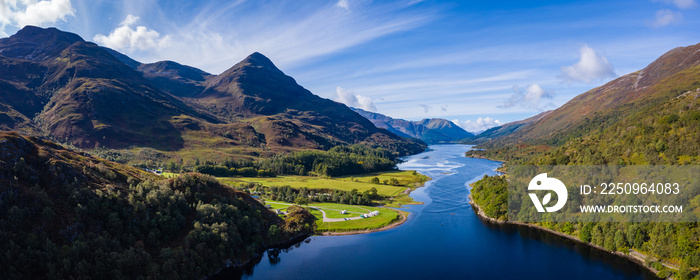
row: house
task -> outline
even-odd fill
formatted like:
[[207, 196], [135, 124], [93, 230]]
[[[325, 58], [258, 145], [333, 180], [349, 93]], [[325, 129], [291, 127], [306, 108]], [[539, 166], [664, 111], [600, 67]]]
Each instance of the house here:
[[271, 209], [273, 207], [271, 206], [273, 205], [267, 204], [264, 206], [268, 209]]

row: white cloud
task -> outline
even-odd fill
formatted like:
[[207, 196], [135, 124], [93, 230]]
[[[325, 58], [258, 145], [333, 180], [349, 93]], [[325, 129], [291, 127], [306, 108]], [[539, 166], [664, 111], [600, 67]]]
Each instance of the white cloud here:
[[140, 17], [129, 14], [125, 19], [125, 20], [120, 23], [120, 26], [130, 26], [134, 24], [140, 20]]
[[656, 12], [655, 19], [650, 24], [651, 26], [656, 27], [661, 27], [665, 26], [682, 21], [683, 17], [681, 13], [680, 12], [676, 12], [668, 9], [663, 9], [665, 10], [660, 10]]
[[456, 119], [451, 121], [461, 127], [467, 131], [475, 133], [484, 131], [490, 128], [502, 125], [502, 122], [489, 117], [484, 118], [480, 117], [475, 121], [468, 120], [463, 122]]
[[616, 76], [613, 66], [610, 63], [605, 56], [597, 54], [593, 49], [586, 45], [583, 45], [580, 50], [580, 58], [578, 62], [570, 66], [565, 66], [561, 68], [561, 78], [568, 82], [577, 81], [588, 83], [606, 78], [611, 78]]
[[336, 4], [337, 7], [342, 8], [347, 10], [348, 8], [349, 10], [349, 4], [348, 0], [339, 0]]
[[372, 98], [356, 94], [353, 92], [342, 88], [338, 86], [336, 90], [337, 97], [339, 102], [343, 103], [348, 106], [362, 109], [367, 111], [376, 112], [377, 110], [374, 104]]
[[144, 26], [137, 26], [134, 30], [131, 26], [140, 20], [140, 18], [130, 14], [126, 18], [120, 25], [107, 36], [100, 34], [93, 37], [94, 41], [105, 46], [119, 50], [123, 50], [127, 49], [131, 51], [136, 50], [154, 50], [166, 45], [169, 40], [169, 36], [161, 37], [159, 33]]
[[21, 28], [27, 25], [32, 25], [41, 26], [48, 23], [52, 24], [64, 20], [69, 16], [74, 16], [74, 11], [70, 0], [46, 0], [42, 1], [32, 0], [0, 0], [0, 32], [4, 32], [5, 25], [12, 25]]
[[694, 7], [696, 4], [695, 0], [653, 0], [653, 2], [661, 2], [663, 3], [675, 5], [677, 8], [682, 9], [686, 9]]
[[553, 107], [554, 105], [550, 103], [545, 105], [541, 105], [544, 99], [552, 99], [555, 95], [553, 92], [547, 91], [537, 84], [531, 84], [523, 91], [516, 84], [512, 89], [514, 93], [501, 105], [496, 107], [501, 108], [507, 109], [515, 106], [519, 106], [525, 108], [532, 109], [543, 110], [548, 107]]

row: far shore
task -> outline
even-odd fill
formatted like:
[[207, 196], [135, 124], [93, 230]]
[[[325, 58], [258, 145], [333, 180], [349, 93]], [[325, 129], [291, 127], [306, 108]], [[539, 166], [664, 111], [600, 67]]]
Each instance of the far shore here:
[[[522, 222], [498, 220], [494, 218], [487, 216], [483, 210], [473, 201], [471, 194], [468, 195], [469, 203], [479, 218], [485, 221], [496, 224], [508, 224], [535, 229], [574, 241], [578, 243], [586, 245], [596, 249], [628, 260], [647, 270], [655, 275], [657, 275], [659, 271], [649, 266], [645, 266], [645, 255], [635, 251], [633, 251], [629, 254], [617, 251], [613, 252], [595, 244], [583, 242], [577, 236], [573, 236], [537, 225]], [[664, 263], [663, 265], [668, 265]]]

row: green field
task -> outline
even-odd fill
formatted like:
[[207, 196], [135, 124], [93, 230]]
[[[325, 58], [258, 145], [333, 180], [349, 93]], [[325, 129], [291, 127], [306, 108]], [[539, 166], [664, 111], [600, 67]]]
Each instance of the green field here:
[[[346, 221], [334, 222], [327, 222], [325, 223], [321, 220], [317, 220], [317, 231], [326, 232], [355, 231], [360, 230], [365, 230], [381, 228], [390, 224], [398, 219], [400, 214], [395, 210], [386, 208], [382, 208], [377, 216], [368, 218]], [[322, 214], [318, 211], [313, 211], [314, 212], [318, 212], [319, 215]], [[327, 215], [328, 217], [328, 211], [326, 211]]]
[[[411, 184], [420, 184], [428, 179], [425, 175], [417, 174], [413, 175], [413, 171], [390, 171], [381, 173], [365, 174], [358, 176], [349, 176], [333, 178], [304, 176], [280, 176], [272, 178], [267, 178], [229, 177], [222, 177], [218, 178], [222, 183], [229, 184], [234, 184], [244, 182], [252, 182], [259, 183], [265, 186], [289, 186], [293, 188], [300, 188], [305, 187], [311, 189], [334, 189], [346, 191], [350, 191], [356, 188], [360, 193], [369, 190], [373, 187], [377, 189], [378, 194], [390, 197], [400, 195]], [[378, 177], [382, 182], [391, 178], [396, 178], [402, 186], [396, 186], [386, 185], [382, 183], [378, 184], [373, 184], [369, 181], [374, 177]]]
[[[317, 219], [317, 231], [322, 232], [330, 232], [351, 231], [373, 229], [380, 228], [388, 225], [397, 220], [400, 214], [395, 210], [381, 207], [361, 206], [355, 206], [342, 204], [326, 203], [315, 203], [308, 206], [322, 209], [326, 214], [326, 218], [345, 218], [356, 217], [361, 214], [365, 214], [372, 211], [379, 211], [379, 215], [373, 217], [347, 221], [329, 222], [323, 222], [323, 215], [321, 211], [311, 208], [308, 209]], [[265, 204], [272, 206], [272, 209], [279, 209], [284, 210], [292, 204], [275, 201], [265, 201]], [[340, 210], [347, 210], [349, 214], [340, 214]]]

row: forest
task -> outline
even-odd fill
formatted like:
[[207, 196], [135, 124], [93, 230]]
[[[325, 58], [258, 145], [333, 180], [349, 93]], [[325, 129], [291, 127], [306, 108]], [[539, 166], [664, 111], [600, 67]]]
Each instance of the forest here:
[[268, 187], [261, 184], [249, 182], [250, 183], [244, 183], [234, 187], [242, 191], [246, 191], [261, 196], [262, 198], [277, 201], [282, 201], [290, 203], [307, 204], [312, 202], [327, 203], [325, 202], [353, 205], [373, 205], [372, 201], [380, 198], [376, 188], [372, 188], [361, 193], [356, 188], [350, 191], [323, 189], [293, 188], [289, 186], [272, 186]]
[[369, 173], [396, 169], [397, 157], [391, 152], [383, 148], [372, 148], [358, 144], [349, 146], [338, 146], [326, 151], [309, 150], [288, 153], [257, 161], [241, 161], [227, 160], [220, 164], [209, 162], [194, 167], [195, 172], [221, 177], [239, 176], [244, 177], [273, 177], [277, 175], [325, 176], [330, 177]]
[[68, 150], [58, 145], [35, 138], [28, 138], [12, 133], [0, 133], [0, 150], [6, 151], [0, 155], [0, 248], [4, 248], [0, 256], [0, 279], [200, 279], [227, 265], [240, 264], [260, 253], [266, 248], [285, 242], [291, 238], [313, 233], [315, 226], [313, 215], [302, 208], [294, 211], [284, 221], [247, 194], [222, 185], [212, 176], [192, 173], [165, 180], [139, 169], [107, 161]]
[[[523, 142], [482, 150], [475, 150], [468, 152], [467, 156], [485, 157], [497, 160], [507, 161], [506, 167], [517, 165], [700, 165], [700, 102], [697, 91], [689, 91], [665, 103], [657, 103], [641, 108], [637, 112], [621, 117], [617, 122], [604, 124], [593, 121], [571, 134], [563, 144], [539, 142]], [[545, 227], [579, 237], [583, 242], [595, 244], [612, 251], [628, 252], [631, 248], [652, 256], [647, 263], [660, 270], [659, 276], [664, 277], [675, 274], [676, 279], [689, 279], [692, 275], [689, 271], [700, 269], [700, 228], [697, 223], [622, 223], [600, 222], [578, 223], [539, 223]], [[490, 217], [507, 218], [503, 211], [507, 211], [507, 199], [501, 199], [508, 188], [506, 180], [497, 176], [485, 178], [474, 184], [472, 196]], [[674, 272], [652, 259], [669, 261], [678, 265], [678, 271]], [[693, 203], [700, 203], [700, 196], [693, 198]]]

